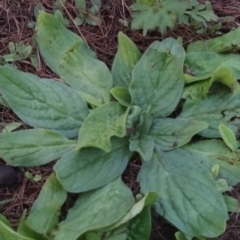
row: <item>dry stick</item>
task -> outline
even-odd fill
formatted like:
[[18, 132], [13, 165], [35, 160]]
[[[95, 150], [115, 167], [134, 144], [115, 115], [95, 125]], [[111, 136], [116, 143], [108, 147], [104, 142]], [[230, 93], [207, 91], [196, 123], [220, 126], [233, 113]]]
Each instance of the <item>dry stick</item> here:
[[101, 30], [102, 34], [104, 34], [102, 29], [101, 26], [101, 19], [100, 19], [97, 17], [93, 15], [87, 11], [83, 9], [79, 8], [78, 9], [78, 10], [86, 15], [91, 18], [92, 18], [92, 20], [96, 22], [98, 26]]
[[71, 16], [71, 15], [66, 8], [62, 1], [63, 0], [59, 0], [62, 6], [65, 10], [68, 15], [68, 16], [75, 26], [78, 31], [78, 32], [83, 39], [87, 45], [89, 48], [89, 46], [85, 38], [78, 27], [75, 23], [72, 17]]
[[93, 22], [94, 20], [99, 26], [101, 21], [100, 19], [89, 12], [83, 9], [79, 8], [78, 9], [78, 10], [86, 15], [91, 18], [92, 18]]
[[[129, 7], [126, 3], [125, 0], [122, 0], [122, 2], [125, 7], [128, 11], [131, 17], [132, 17], [132, 13]], [[125, 11], [123, 7], [124, 16], [125, 18]]]
[[125, 12], [125, 6], [124, 8], [125, 4], [124, 6], [124, 0], [122, 0], [122, 4], [123, 12], [124, 19], [126, 19]]

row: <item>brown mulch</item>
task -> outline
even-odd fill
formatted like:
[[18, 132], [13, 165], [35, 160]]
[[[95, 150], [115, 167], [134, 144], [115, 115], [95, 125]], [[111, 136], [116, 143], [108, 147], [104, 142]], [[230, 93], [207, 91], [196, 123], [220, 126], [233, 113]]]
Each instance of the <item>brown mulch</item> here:
[[[131, 14], [129, 8], [131, 4], [131, 0], [102, 0], [103, 6], [100, 12], [102, 20], [102, 25], [98, 27], [94, 27], [87, 24], [77, 27], [73, 23], [72, 19], [76, 16], [76, 10], [72, 0], [68, 0], [62, 10], [64, 14], [70, 21], [69, 29], [84, 37], [84, 38], [92, 49], [97, 53], [99, 59], [104, 61], [110, 68], [117, 49], [117, 35], [119, 31], [122, 31], [130, 37], [142, 52], [155, 40], [161, 40], [170, 36], [176, 38], [182, 35], [184, 47], [194, 40], [211, 38], [211, 34], [197, 34], [191, 27], [178, 25], [174, 31], [170, 31], [163, 35], [159, 33], [155, 32], [148, 33], [147, 36], [143, 36], [140, 31], [132, 31], [120, 23], [119, 19], [131, 20]], [[8, 43], [22, 41], [27, 44], [30, 44], [35, 31], [27, 26], [29, 22], [35, 21], [34, 13], [34, 8], [39, 0], [0, 0], [0, 57], [8, 53]], [[0, 190], [0, 200], [5, 199], [13, 199], [10, 203], [5, 205], [0, 211], [3, 214], [9, 219], [15, 228], [19, 219], [24, 209], [29, 209], [36, 198], [43, 184], [52, 171], [52, 163], [48, 165], [34, 168], [20, 168], [21, 171], [29, 171], [34, 174], [38, 174], [42, 176], [41, 182], [35, 182], [26, 178], [20, 186]], [[240, 4], [239, 0], [211, 0], [214, 9], [218, 16], [222, 17], [227, 16], [235, 16], [235, 22], [223, 22], [222, 32], [227, 32], [234, 27], [240, 26]], [[153, 227], [152, 240], [169, 240], [174, 239], [174, 232], [177, 230], [167, 224], [160, 218], [154, 218]], [[35, 69], [32, 65], [30, 59], [26, 59], [16, 63], [17, 67], [22, 70], [27, 72], [31, 72], [41, 77], [50, 78], [55, 77], [55, 74], [50, 71], [41, 60], [39, 67]], [[222, 240], [240, 240], [240, 219], [238, 214], [231, 214], [227, 229], [223, 235], [215, 239]], [[135, 183], [139, 167], [138, 159], [133, 158], [124, 175], [124, 180], [136, 194], [140, 187]], [[0, 106], [0, 118], [2, 122], [6, 122], [19, 121], [12, 111], [4, 107]], [[51, 13], [55, 0], [41, 0], [41, 2], [46, 10]], [[240, 185], [234, 188], [231, 194], [235, 197], [240, 200]], [[41, 59], [36, 48], [35, 51], [37, 56]]]

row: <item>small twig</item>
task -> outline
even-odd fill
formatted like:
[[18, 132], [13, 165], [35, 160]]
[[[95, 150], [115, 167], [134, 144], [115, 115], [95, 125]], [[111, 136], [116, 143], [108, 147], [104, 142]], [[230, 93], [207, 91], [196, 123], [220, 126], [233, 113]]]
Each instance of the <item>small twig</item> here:
[[75, 23], [71, 15], [68, 11], [67, 9], [61, 0], [59, 0], [62, 6], [66, 12], [68, 16], [72, 22], [75, 26], [78, 31], [78, 32], [88, 46], [89, 48], [89, 46], [85, 38], [78, 27]]
[[122, 4], [123, 12], [124, 19], [126, 19], [125, 13], [125, 9], [124, 0], [122, 0]]

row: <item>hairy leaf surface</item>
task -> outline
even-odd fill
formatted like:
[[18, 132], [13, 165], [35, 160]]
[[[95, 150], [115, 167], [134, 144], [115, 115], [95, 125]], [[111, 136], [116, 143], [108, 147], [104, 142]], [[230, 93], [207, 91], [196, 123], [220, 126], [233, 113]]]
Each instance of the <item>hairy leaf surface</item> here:
[[62, 80], [63, 80], [74, 89], [79, 92], [80, 95], [85, 101], [97, 105], [90, 99], [93, 98], [99, 105], [105, 102], [109, 102], [110, 98], [110, 90], [113, 84], [112, 82], [112, 78], [111, 74], [106, 65], [102, 62], [90, 56], [79, 53], [75, 48], [70, 51], [65, 53], [60, 62], [58, 68], [58, 72]]
[[127, 114], [129, 112], [122, 106], [116, 102], [111, 102], [103, 105], [93, 110], [92, 111], [85, 120], [79, 132], [79, 138], [77, 148], [78, 150], [84, 147], [94, 147], [99, 148], [107, 152], [111, 150], [111, 142], [110, 140], [112, 136], [124, 137], [126, 131], [125, 127]]
[[167, 152], [162, 152], [157, 149], [151, 161], [143, 163], [139, 176], [141, 188], [143, 192], [154, 191], [158, 193], [159, 197], [155, 205], [156, 211], [183, 232], [190, 235], [195, 236], [202, 235], [208, 237], [215, 237], [225, 231], [226, 223], [228, 216], [226, 206], [223, 198], [220, 192], [218, 192], [217, 185], [205, 167], [202, 167], [200, 163], [187, 152], [181, 149], [177, 149]]
[[183, 147], [184, 150], [186, 150], [192, 154], [196, 155], [201, 156], [201, 160], [204, 165], [211, 171], [212, 167], [217, 164], [220, 166], [219, 173], [219, 178], [227, 179], [228, 185], [233, 186], [240, 182], [240, 151], [232, 152], [222, 140], [213, 139], [211, 140], [205, 140], [190, 144]]
[[45, 164], [57, 159], [63, 156], [67, 152], [71, 149], [75, 147], [77, 143], [75, 140], [70, 140], [62, 136], [57, 133], [42, 129], [30, 129], [28, 130], [22, 130], [14, 132], [0, 134], [0, 157], [4, 159], [8, 164], [16, 166], [37, 166]]
[[6, 67], [0, 67], [0, 91], [5, 99], [16, 114], [26, 123], [31, 126], [53, 130], [69, 138], [77, 136], [79, 129], [88, 113], [88, 108], [86, 104], [79, 95], [72, 89], [60, 82], [46, 79], [41, 79], [34, 75]]
[[60, 206], [54, 204], [56, 203], [52, 202], [39, 209], [35, 211], [29, 216], [25, 222], [26, 225], [31, 229], [40, 234], [42, 234], [46, 236], [55, 228], [56, 228], [59, 222], [60, 208]]
[[141, 58], [141, 54], [134, 43], [133, 43], [131, 39], [121, 32], [119, 32], [118, 37], [118, 50], [113, 62], [112, 71], [114, 86], [119, 86], [128, 88], [131, 81], [132, 75], [132, 71], [136, 64], [139, 60]]
[[132, 105], [140, 106], [143, 110], [147, 110], [153, 117], [166, 117], [175, 109], [181, 97], [184, 83], [183, 74], [183, 64], [185, 56], [185, 52], [182, 46], [175, 40], [169, 37], [161, 42], [157, 41], [151, 44], [135, 67], [133, 71], [132, 81], [129, 89], [132, 97]]
[[36, 211], [51, 203], [53, 203], [57, 206], [62, 206], [65, 201], [67, 197], [67, 192], [65, 191], [60, 183], [56, 177], [55, 174], [51, 174], [43, 186], [37, 199], [32, 206], [30, 214], [31, 214]]
[[156, 192], [147, 192], [145, 196], [140, 200], [134, 204], [131, 208], [122, 219], [111, 226], [110, 225], [110, 229], [114, 229], [127, 223], [131, 220], [132, 220], [142, 212], [146, 207], [150, 207], [154, 204], [157, 199], [158, 195]]
[[190, 52], [203, 52], [207, 51], [212, 52], [230, 52], [233, 48], [236, 50], [240, 49], [240, 27], [237, 28], [222, 36], [207, 40], [203, 41], [197, 41], [192, 43], [188, 45], [187, 51]]
[[61, 22], [57, 17], [41, 11], [39, 14], [37, 21], [37, 34], [36, 38], [39, 46], [40, 52], [44, 60], [51, 69], [60, 76], [62, 80], [63, 80], [73, 88], [80, 93], [81, 97], [86, 101], [96, 106], [109, 101], [110, 96], [109, 92], [112, 86], [112, 77], [109, 70], [104, 63], [95, 58], [95, 53], [89, 49], [89, 48], [82, 38], [67, 29]]
[[17, 232], [21, 235], [35, 240], [37, 239], [44, 240], [50, 240], [49, 237], [46, 236], [37, 232], [31, 228], [25, 223], [27, 222], [22, 222], [18, 227], [18, 228]]
[[211, 91], [212, 84], [216, 83], [220, 83], [224, 85], [228, 86], [233, 93], [240, 93], [240, 86], [233, 73], [229, 68], [225, 67], [220, 67], [213, 73], [211, 77], [203, 80], [195, 78], [195, 77], [185, 75], [185, 80], [189, 81], [193, 81], [194, 82], [185, 86], [182, 98], [186, 99], [190, 97], [191, 99], [196, 101], [197, 100], [206, 98], [208, 93]]
[[160, 119], [154, 119], [149, 134], [153, 139], [158, 147], [163, 150], [169, 150], [180, 147], [184, 145], [189, 142], [193, 136], [204, 129], [208, 127], [208, 125], [204, 122], [187, 120], [185, 119], [175, 119], [167, 118], [163, 119], [159, 118]]
[[[185, 65], [187, 72], [191, 72], [191, 74], [195, 79], [195, 81], [206, 79], [212, 76], [214, 72], [222, 68], [228, 68], [233, 74], [236, 79], [240, 79], [240, 71], [239, 66], [240, 56], [236, 54], [221, 54], [213, 52], [189, 52], [191, 53], [187, 53], [184, 65]], [[185, 83], [190, 83], [193, 81], [191, 78], [189, 82], [186, 78]]]
[[96, 188], [101, 187], [107, 184], [122, 174], [125, 169], [132, 154], [128, 148], [128, 143], [127, 139], [112, 138], [112, 148], [110, 152], [105, 152], [99, 149], [93, 148], [87, 148], [83, 149], [78, 152], [74, 152], [72, 151], [63, 156], [57, 163], [54, 167], [56, 173], [58, 178], [65, 189], [69, 192], [83, 192], [91, 190]]
[[0, 239], [3, 240], [34, 240], [31, 238], [29, 238], [21, 235], [13, 230], [2, 221], [0, 221]]
[[37, 239], [41, 239], [45, 240], [48, 239], [47, 236], [57, 225], [59, 222], [60, 208], [65, 201], [67, 197], [67, 193], [60, 184], [58, 180], [55, 175], [56, 174], [51, 174], [43, 186], [39, 195], [37, 199], [33, 205], [29, 217], [19, 225], [18, 232], [26, 236], [30, 236]]
[[128, 229], [127, 238], [129, 240], [149, 240], [150, 238], [151, 233], [152, 229], [151, 214], [150, 207], [145, 207], [142, 211], [141, 213], [131, 220], [130, 221], [127, 228]]
[[240, 79], [240, 71], [238, 65], [239, 65], [240, 57], [235, 54], [229, 54], [225, 55], [212, 52], [191, 52], [187, 54], [185, 64], [186, 72], [189, 74], [185, 74], [185, 83], [190, 85], [185, 86], [183, 97], [186, 98], [189, 96], [195, 100], [200, 99], [206, 97], [212, 84], [215, 83], [220, 83], [229, 87], [232, 92], [236, 93], [240, 93], [240, 86], [236, 79]]
[[44, 60], [49, 67], [56, 73], [58, 73], [58, 68], [59, 64], [62, 59], [64, 54], [73, 50], [78, 51], [79, 54], [95, 57], [95, 53], [89, 49], [89, 48], [82, 38], [81, 38], [76, 34], [66, 28], [58, 18], [57, 15], [52, 15], [41, 10], [38, 15], [37, 21], [36, 32], [37, 30], [36, 37], [37, 41], [40, 52]]
[[74, 205], [69, 211], [66, 220], [62, 222], [59, 226], [59, 230], [55, 236], [54, 240], [64, 240], [68, 239], [75, 240], [82, 236], [85, 232], [103, 228], [113, 224], [121, 219], [131, 207], [134, 203], [134, 199], [130, 190], [121, 180], [120, 177], [109, 184], [102, 188], [82, 194], [77, 200]]
[[202, 136], [210, 138], [217, 138], [221, 137], [218, 128], [220, 124], [224, 124], [229, 128], [236, 134], [238, 133], [238, 129], [240, 125], [240, 94], [233, 94], [226, 90], [227, 89], [216, 89], [209, 94], [207, 99], [196, 101], [189, 99], [184, 104], [182, 112], [178, 118], [182, 118], [191, 120], [202, 121], [206, 122], [210, 126], [204, 130], [199, 133]]

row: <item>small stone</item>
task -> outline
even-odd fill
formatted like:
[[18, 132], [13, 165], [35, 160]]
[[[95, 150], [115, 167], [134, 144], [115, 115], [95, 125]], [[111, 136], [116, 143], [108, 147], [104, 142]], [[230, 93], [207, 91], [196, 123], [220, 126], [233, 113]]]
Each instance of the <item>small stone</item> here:
[[10, 187], [14, 185], [20, 184], [22, 181], [23, 177], [23, 173], [14, 169], [14, 168], [10, 166], [0, 165], [0, 188], [3, 187]]

